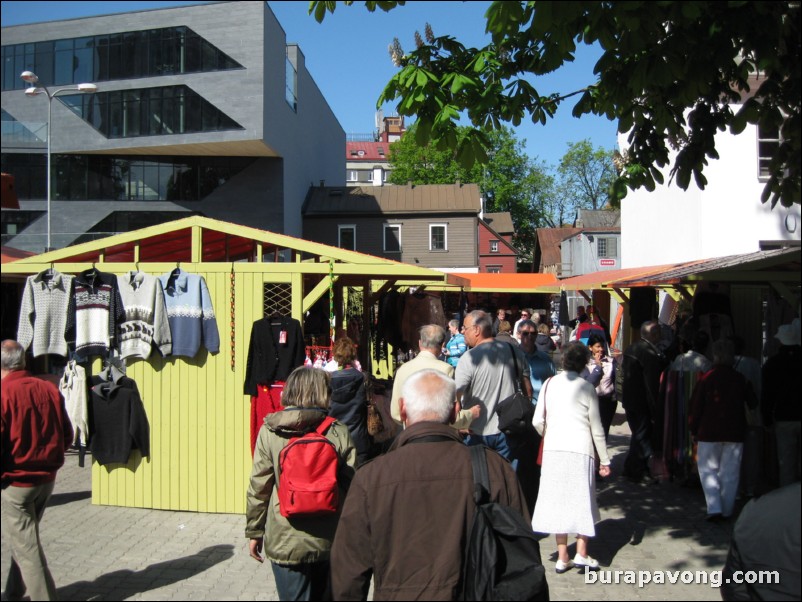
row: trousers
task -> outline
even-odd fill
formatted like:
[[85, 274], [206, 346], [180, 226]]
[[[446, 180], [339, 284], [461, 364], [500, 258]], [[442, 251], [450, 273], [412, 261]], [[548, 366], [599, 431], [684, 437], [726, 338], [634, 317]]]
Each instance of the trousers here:
[[19, 600], [27, 590], [30, 600], [57, 600], [56, 588], [40, 542], [39, 527], [45, 508], [54, 488], [54, 482], [31, 487], [21, 487], [9, 486], [2, 490], [2, 529], [11, 549], [12, 558], [5, 586], [6, 599]]
[[708, 515], [720, 514], [727, 518], [732, 515], [738, 490], [740, 475], [740, 468], [743, 450], [743, 443], [727, 442], [707, 442], [699, 441], [698, 446], [698, 470], [706, 502]]

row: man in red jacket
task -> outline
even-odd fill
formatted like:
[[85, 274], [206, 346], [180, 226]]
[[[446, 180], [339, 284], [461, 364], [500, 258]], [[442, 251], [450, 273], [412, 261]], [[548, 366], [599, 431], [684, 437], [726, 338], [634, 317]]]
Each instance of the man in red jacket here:
[[10, 600], [21, 599], [26, 590], [32, 600], [56, 600], [56, 589], [39, 540], [39, 523], [53, 490], [57, 471], [64, 464], [64, 453], [73, 441], [73, 431], [58, 389], [51, 383], [35, 377], [25, 370], [25, 351], [17, 341], [6, 340], [1, 345], [2, 407], [1, 442], [2, 458], [2, 531], [11, 548], [12, 558], [5, 587], [5, 597]]

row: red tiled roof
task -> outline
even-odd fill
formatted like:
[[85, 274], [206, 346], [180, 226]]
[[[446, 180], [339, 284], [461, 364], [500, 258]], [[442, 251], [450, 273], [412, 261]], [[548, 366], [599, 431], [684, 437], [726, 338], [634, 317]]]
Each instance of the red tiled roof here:
[[[385, 142], [346, 142], [346, 161], [380, 161], [384, 162], [389, 160], [389, 144]], [[363, 154], [360, 156], [360, 151]]]

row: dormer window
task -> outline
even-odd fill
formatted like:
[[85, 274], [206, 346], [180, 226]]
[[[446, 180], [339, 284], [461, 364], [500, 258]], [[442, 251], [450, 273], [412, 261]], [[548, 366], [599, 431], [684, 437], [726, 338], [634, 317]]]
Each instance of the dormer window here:
[[365, 151], [363, 150], [359, 150], [357, 154], [358, 154], [359, 157], [363, 157], [365, 155]]

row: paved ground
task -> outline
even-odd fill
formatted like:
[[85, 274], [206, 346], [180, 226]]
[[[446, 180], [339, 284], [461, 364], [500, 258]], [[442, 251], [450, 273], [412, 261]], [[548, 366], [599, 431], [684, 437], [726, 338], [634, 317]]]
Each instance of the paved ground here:
[[[58, 478], [56, 490], [42, 522], [41, 533], [49, 563], [62, 600], [277, 600], [270, 567], [249, 559], [244, 532], [244, 516], [236, 515], [203, 514], [97, 506], [91, 504], [90, 468], [78, 468], [76, 455], [70, 455]], [[613, 449], [613, 476], [598, 486], [602, 520], [589, 550], [607, 570], [719, 571], [725, 561], [731, 526], [706, 523], [702, 490], [688, 489], [672, 483], [657, 485], [635, 485], [619, 477], [629, 435], [625, 424], [612, 427], [610, 445]], [[643, 588], [622, 583], [617, 585], [586, 584], [584, 575], [575, 570], [562, 575], [554, 574], [553, 537], [540, 544], [553, 600], [720, 600], [719, 590], [703, 584], [649, 585]], [[4, 537], [2, 541], [2, 579], [4, 584], [10, 556]]]

